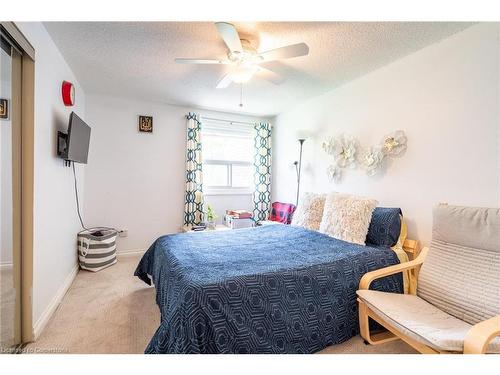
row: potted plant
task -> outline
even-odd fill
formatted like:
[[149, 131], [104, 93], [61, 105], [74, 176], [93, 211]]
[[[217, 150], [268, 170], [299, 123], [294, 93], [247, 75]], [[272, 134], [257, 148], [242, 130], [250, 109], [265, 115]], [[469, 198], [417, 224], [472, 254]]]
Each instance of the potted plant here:
[[216, 222], [217, 216], [214, 211], [211, 205], [207, 205], [206, 216], [208, 229], [215, 229], [216, 227]]

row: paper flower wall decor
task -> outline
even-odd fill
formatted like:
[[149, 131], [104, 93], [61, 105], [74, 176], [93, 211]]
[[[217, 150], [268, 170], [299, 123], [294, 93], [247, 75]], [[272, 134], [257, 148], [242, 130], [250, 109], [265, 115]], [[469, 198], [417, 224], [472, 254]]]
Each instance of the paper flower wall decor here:
[[404, 132], [398, 129], [397, 131], [385, 136], [382, 141], [381, 147], [384, 154], [390, 156], [398, 156], [402, 154], [406, 150], [407, 144], [407, 138]]
[[383, 164], [383, 161], [385, 156], [380, 147], [371, 147], [363, 153], [360, 161], [362, 165], [365, 169], [368, 176], [373, 176], [377, 174], [380, 170]]
[[358, 165], [363, 168], [368, 176], [375, 176], [383, 167], [385, 158], [390, 157], [397, 157], [403, 155], [407, 147], [407, 137], [403, 131], [398, 130], [382, 138], [380, 146], [369, 147], [361, 151], [358, 142], [354, 137], [346, 135], [341, 135], [334, 137], [329, 137], [322, 145], [323, 150], [333, 158], [332, 163], [328, 166], [327, 171], [328, 178], [333, 182], [339, 182], [342, 176], [342, 169], [348, 167], [354, 168]]
[[332, 155], [333, 153], [334, 142], [334, 138], [333, 137], [329, 137], [326, 141], [322, 143], [322, 148], [328, 155]]
[[341, 135], [337, 137], [330, 137], [322, 146], [326, 153], [332, 156], [337, 166], [343, 168], [347, 166], [350, 166], [354, 167], [356, 161], [357, 141], [353, 137]]
[[327, 168], [327, 173], [328, 177], [331, 182], [338, 182], [341, 178], [341, 170], [337, 165], [333, 164]]

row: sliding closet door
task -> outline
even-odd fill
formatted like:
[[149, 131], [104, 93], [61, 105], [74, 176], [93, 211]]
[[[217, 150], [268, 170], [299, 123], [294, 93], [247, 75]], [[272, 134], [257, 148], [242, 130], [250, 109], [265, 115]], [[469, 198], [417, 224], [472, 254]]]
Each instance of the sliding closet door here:
[[5, 350], [21, 343], [21, 95], [22, 59], [20, 53], [16, 51], [6, 39], [1, 36], [0, 63], [0, 181], [0, 313], [0, 348]]
[[3, 352], [20, 348], [19, 344], [33, 341], [32, 299], [33, 279], [33, 224], [34, 170], [34, 96], [35, 50], [13, 22], [0, 22], [0, 145], [0, 327], [0, 348]]

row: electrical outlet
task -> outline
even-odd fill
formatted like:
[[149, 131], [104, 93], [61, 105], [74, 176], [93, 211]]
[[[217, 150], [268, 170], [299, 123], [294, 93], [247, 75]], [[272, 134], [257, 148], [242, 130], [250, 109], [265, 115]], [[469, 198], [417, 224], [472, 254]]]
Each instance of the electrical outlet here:
[[127, 237], [128, 235], [128, 230], [126, 229], [122, 229], [124, 230], [120, 230], [118, 233], [119, 237]]

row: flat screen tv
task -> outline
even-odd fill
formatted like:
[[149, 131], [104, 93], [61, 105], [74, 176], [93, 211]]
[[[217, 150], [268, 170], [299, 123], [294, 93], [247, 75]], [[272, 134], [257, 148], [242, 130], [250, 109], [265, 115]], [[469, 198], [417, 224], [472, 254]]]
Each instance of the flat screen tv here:
[[75, 112], [71, 112], [69, 121], [68, 132], [65, 142], [65, 147], [61, 147], [62, 149], [59, 154], [63, 159], [74, 162], [85, 164], [87, 163], [91, 129]]

